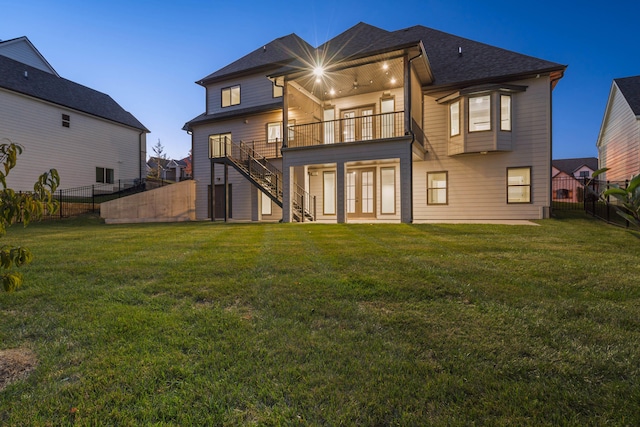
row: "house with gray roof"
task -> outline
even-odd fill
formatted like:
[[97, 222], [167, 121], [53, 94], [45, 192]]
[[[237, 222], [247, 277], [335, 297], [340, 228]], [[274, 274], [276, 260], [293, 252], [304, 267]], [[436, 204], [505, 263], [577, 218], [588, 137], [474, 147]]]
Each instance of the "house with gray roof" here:
[[140, 180], [146, 176], [146, 135], [149, 131], [145, 126], [108, 95], [61, 77], [26, 37], [0, 41], [0, 140], [4, 143], [10, 141], [24, 147], [17, 166], [8, 177], [8, 185], [17, 190], [32, 190], [33, 184], [41, 173], [52, 168], [58, 169], [61, 179], [61, 188], [71, 188], [99, 183], [117, 185], [118, 180]]
[[422, 222], [452, 220], [538, 219], [548, 217], [551, 204], [551, 114], [552, 92], [567, 66], [517, 53], [422, 26], [390, 31], [360, 23], [315, 48], [294, 34], [272, 41], [196, 82], [205, 88], [206, 111], [186, 123], [184, 129], [192, 135], [193, 169], [196, 186], [196, 217], [203, 219], [268, 221], [369, 222]]
[[598, 168], [598, 159], [594, 157], [580, 158], [558, 159], [552, 161], [552, 199], [554, 202], [575, 203], [579, 203], [583, 202], [585, 193], [584, 188], [585, 184], [592, 178], [593, 174]]
[[631, 77], [614, 79], [611, 86], [597, 143], [600, 168], [609, 168], [604, 177], [610, 181], [623, 181], [631, 178], [636, 175], [640, 174], [640, 75]]

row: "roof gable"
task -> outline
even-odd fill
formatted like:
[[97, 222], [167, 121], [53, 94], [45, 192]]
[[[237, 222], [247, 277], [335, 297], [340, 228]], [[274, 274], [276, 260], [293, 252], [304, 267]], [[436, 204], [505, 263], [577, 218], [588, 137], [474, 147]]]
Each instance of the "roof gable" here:
[[52, 74], [59, 77], [58, 73], [53, 68], [29, 40], [26, 36], [0, 42], [0, 55], [5, 56]]
[[585, 166], [595, 172], [598, 168], [598, 159], [594, 157], [589, 157], [587, 158], [581, 158], [559, 159], [552, 161], [552, 166], [556, 168], [560, 171], [565, 173], [571, 176], [573, 176], [576, 171]]
[[10, 58], [0, 55], [0, 87], [18, 93], [26, 95], [62, 106], [125, 125], [144, 131], [149, 132], [132, 114], [126, 111], [108, 95], [14, 60]]
[[631, 77], [614, 79], [617, 86], [631, 108], [634, 114], [638, 117], [640, 117], [640, 75]]
[[321, 45], [317, 49], [317, 56], [331, 62], [339, 61], [354, 57], [366, 55], [367, 53], [385, 50], [397, 46], [403, 42], [390, 32], [362, 22], [361, 22]]
[[314, 48], [295, 34], [290, 35], [276, 39], [228, 65], [205, 77], [196, 83], [203, 85], [242, 73], [266, 67], [278, 66], [283, 65], [291, 61], [296, 57], [311, 58]]

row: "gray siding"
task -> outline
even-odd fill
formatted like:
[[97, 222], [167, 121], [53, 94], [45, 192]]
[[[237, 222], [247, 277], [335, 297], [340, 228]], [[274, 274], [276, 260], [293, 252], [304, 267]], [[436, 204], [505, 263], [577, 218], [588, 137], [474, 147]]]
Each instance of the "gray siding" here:
[[[193, 162], [194, 180], [196, 180], [196, 216], [199, 220], [208, 218], [208, 187], [211, 183], [211, 163], [209, 157], [209, 136], [214, 134], [231, 133], [233, 142], [247, 142], [266, 139], [266, 124], [270, 122], [277, 122], [282, 120], [282, 114], [278, 112], [249, 116], [247, 124], [244, 117], [208, 124], [194, 126], [192, 135], [193, 141]], [[232, 185], [232, 214], [234, 220], [252, 220], [252, 209], [257, 209], [259, 195], [251, 195], [251, 183], [229, 166], [229, 181]], [[215, 184], [224, 184], [223, 165], [216, 165]], [[272, 217], [276, 215], [276, 209], [273, 209]]]
[[[14, 142], [23, 146], [25, 152], [19, 157], [17, 166], [9, 175], [8, 184], [17, 190], [32, 190], [34, 182], [40, 174], [52, 168], [57, 168], [61, 178], [61, 189], [90, 185], [95, 183], [95, 167], [113, 168], [115, 180], [139, 178], [141, 169], [145, 162], [146, 135], [137, 130], [75, 111], [0, 89], [0, 138], [7, 138]], [[70, 128], [62, 127], [62, 114], [68, 114], [70, 118]], [[142, 153], [139, 139], [142, 138]]]
[[0, 44], [0, 55], [2, 55], [33, 67], [52, 74], [52, 70], [49, 65], [43, 59], [29, 44], [26, 40], [16, 40], [14, 41]]
[[[550, 93], [549, 78], [542, 77], [517, 83], [529, 86], [527, 91], [513, 97], [513, 110], [512, 152], [448, 156], [448, 106], [438, 105], [433, 98], [425, 97], [425, 129], [430, 145], [425, 161], [415, 162], [413, 168], [414, 220], [465, 219], [530, 219], [541, 218], [545, 209], [549, 206], [550, 167]], [[530, 165], [532, 169], [532, 204], [507, 204], [506, 168]], [[427, 174], [431, 171], [448, 171], [448, 205], [427, 205]]]
[[[215, 114], [259, 106], [276, 102], [283, 98], [273, 98], [272, 82], [264, 75], [254, 75], [226, 81], [207, 86], [207, 114]], [[226, 87], [240, 85], [240, 104], [223, 108], [221, 102], [221, 90]]]
[[609, 167], [605, 178], [612, 181], [622, 181], [640, 173], [640, 122], [636, 117], [622, 94], [614, 83], [611, 90], [610, 98], [598, 143], [600, 167]]

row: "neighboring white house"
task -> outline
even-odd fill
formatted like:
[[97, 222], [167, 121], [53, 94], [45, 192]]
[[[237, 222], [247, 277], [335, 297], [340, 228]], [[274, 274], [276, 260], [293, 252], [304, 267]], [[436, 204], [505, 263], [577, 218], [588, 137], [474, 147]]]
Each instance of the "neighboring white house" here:
[[597, 143], [599, 154], [599, 168], [608, 168], [606, 179], [610, 181], [623, 181], [631, 178], [636, 175], [640, 174], [640, 75], [632, 77], [614, 79], [610, 91]]
[[520, 54], [421, 26], [390, 32], [361, 22], [316, 49], [294, 34], [272, 41], [197, 82], [206, 89], [206, 111], [184, 125], [192, 135], [193, 169], [197, 186], [196, 217], [259, 221], [384, 222], [413, 222], [445, 220], [535, 219], [548, 217], [551, 204], [551, 116], [552, 90], [564, 74], [564, 65]]
[[118, 180], [140, 180], [146, 176], [146, 135], [149, 131], [131, 114], [125, 110], [107, 95], [60, 77], [51, 66], [26, 37], [0, 42], [0, 141], [4, 143], [8, 141], [21, 145], [24, 150], [15, 169], [9, 174], [8, 185], [17, 190], [33, 190], [33, 184], [40, 174], [52, 168], [58, 169], [61, 179], [60, 189], [71, 188], [99, 183], [118, 183]]

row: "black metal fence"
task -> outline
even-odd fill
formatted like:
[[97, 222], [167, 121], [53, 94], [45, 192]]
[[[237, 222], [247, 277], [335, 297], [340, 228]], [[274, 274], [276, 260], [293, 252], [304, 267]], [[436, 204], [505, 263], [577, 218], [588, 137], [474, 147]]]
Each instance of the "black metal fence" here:
[[627, 188], [629, 181], [618, 182], [590, 180], [587, 185], [589, 197], [584, 204], [584, 210], [588, 213], [609, 223], [625, 227], [629, 227], [629, 222], [617, 213], [618, 200], [609, 196], [603, 199], [602, 194], [608, 189], [616, 186], [620, 188]]
[[603, 181], [589, 178], [557, 177], [552, 179], [552, 208], [556, 210], [583, 210], [589, 214], [613, 224], [627, 227], [629, 224], [624, 218], [617, 214], [617, 200], [611, 197], [603, 198], [602, 195], [607, 189], [616, 186], [625, 189], [629, 181], [619, 182]]
[[597, 198], [597, 193], [592, 193], [588, 190], [585, 190], [585, 186], [589, 183], [589, 178], [576, 178], [567, 176], [557, 177], [552, 179], [552, 208], [558, 210], [584, 210], [584, 203], [594, 197]]
[[59, 202], [59, 210], [53, 215], [46, 215], [43, 219], [52, 219], [72, 217], [88, 213], [94, 213], [99, 212], [100, 203], [141, 192], [146, 190], [146, 183], [144, 179], [135, 179], [131, 180], [119, 180], [115, 183], [103, 184], [99, 184], [56, 191], [54, 198]]

